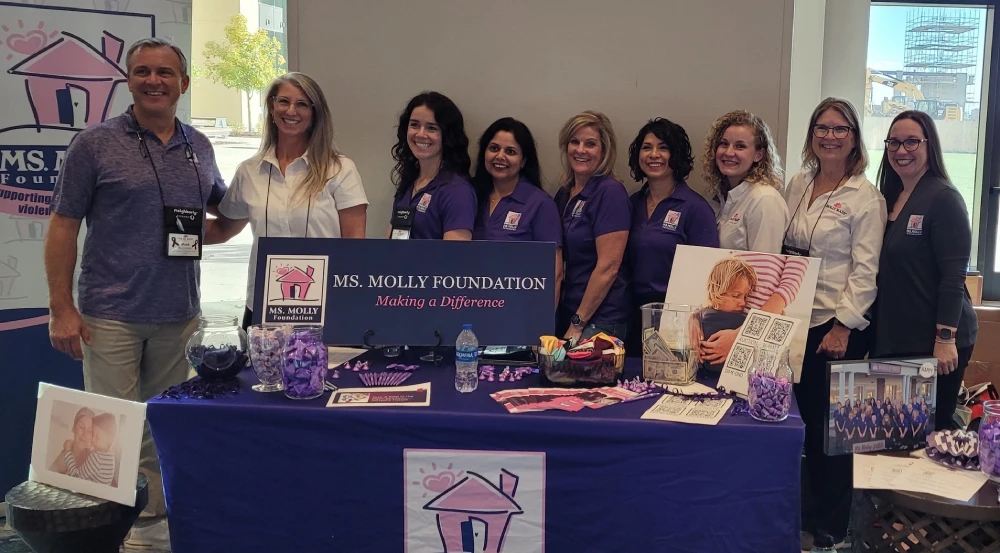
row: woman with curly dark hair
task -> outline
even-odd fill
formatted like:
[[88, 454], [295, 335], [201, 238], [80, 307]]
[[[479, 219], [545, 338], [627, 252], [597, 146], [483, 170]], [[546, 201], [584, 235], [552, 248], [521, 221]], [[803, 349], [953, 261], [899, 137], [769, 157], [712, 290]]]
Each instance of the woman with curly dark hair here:
[[642, 188], [631, 196], [632, 218], [627, 250], [627, 264], [631, 278], [631, 319], [626, 350], [631, 355], [640, 356], [642, 351], [641, 340], [642, 328], [641, 305], [664, 300], [677, 245], [719, 247], [719, 239], [714, 212], [708, 202], [685, 183], [694, 164], [689, 138], [683, 127], [664, 118], [654, 118], [642, 127], [629, 147], [629, 165], [632, 178], [637, 182], [644, 182]]
[[396, 163], [391, 177], [396, 188], [390, 235], [395, 238], [471, 240], [477, 206], [476, 195], [470, 183], [469, 172], [471, 162], [468, 152], [469, 142], [465, 132], [463, 116], [457, 106], [448, 97], [436, 92], [424, 92], [412, 98], [400, 116], [397, 129], [397, 142], [391, 150]]

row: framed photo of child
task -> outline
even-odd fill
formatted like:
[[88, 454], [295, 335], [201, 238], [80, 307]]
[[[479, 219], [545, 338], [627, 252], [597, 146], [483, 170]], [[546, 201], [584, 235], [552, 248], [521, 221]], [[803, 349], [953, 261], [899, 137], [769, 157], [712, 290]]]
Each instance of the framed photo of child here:
[[828, 431], [825, 436], [824, 452], [828, 455], [921, 449], [926, 446], [926, 436], [935, 430], [937, 359], [932, 358], [903, 358], [829, 362], [827, 366], [829, 387], [829, 407], [825, 414]]
[[145, 404], [107, 397], [40, 382], [36, 412], [29, 479], [72, 491], [127, 505], [134, 506], [137, 475], [145, 416]]
[[[689, 344], [702, 368], [719, 374], [735, 348], [737, 335], [747, 321], [750, 311], [754, 309], [798, 320], [789, 347], [789, 361], [793, 369], [795, 382], [799, 381], [821, 259], [815, 258], [682, 245], [677, 248], [664, 303], [689, 305], [695, 309], [690, 326]], [[757, 321], [751, 320], [748, 331], [757, 329]], [[736, 351], [746, 358], [745, 352]]]

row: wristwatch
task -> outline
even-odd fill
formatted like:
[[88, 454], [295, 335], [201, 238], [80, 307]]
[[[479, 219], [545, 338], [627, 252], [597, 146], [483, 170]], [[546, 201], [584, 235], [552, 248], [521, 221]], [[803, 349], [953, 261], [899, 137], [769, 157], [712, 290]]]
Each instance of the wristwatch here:
[[940, 340], [948, 341], [954, 339], [954, 332], [950, 329], [946, 328], [942, 328], [937, 330], [936, 338]]
[[581, 328], [585, 326], [586, 322], [578, 314], [574, 314], [570, 321], [573, 326]]
[[850, 331], [850, 328], [848, 327], [836, 318], [834, 318], [833, 321], [834, 325], [849, 329]]

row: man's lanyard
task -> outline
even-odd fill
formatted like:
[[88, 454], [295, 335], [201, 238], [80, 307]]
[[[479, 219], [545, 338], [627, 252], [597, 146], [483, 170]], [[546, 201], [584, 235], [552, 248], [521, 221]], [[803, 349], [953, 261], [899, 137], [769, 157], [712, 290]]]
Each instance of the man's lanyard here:
[[170, 258], [202, 259], [202, 229], [204, 225], [205, 201], [202, 182], [197, 164], [197, 159], [183, 126], [178, 125], [175, 118], [175, 128], [179, 129], [183, 138], [185, 157], [191, 164], [195, 173], [199, 193], [200, 203], [197, 207], [167, 205], [159, 176], [149, 148], [142, 134], [142, 130], [134, 116], [130, 114], [138, 141], [141, 155], [147, 159], [153, 171], [164, 214], [165, 242], [165, 254]]
[[[142, 135], [142, 130], [134, 116], [130, 115], [139, 144], [140, 152], [143, 157], [147, 158], [154, 174], [162, 204], [165, 208], [167, 205], [165, 201], [161, 182], [158, 176], [158, 173], [150, 151]], [[186, 159], [190, 162], [196, 175], [200, 200], [200, 208], [204, 208], [205, 202], [203, 192], [203, 186], [197, 166], [197, 159], [194, 153], [193, 148], [182, 126], [177, 125], [182, 135], [184, 141], [185, 155]]]

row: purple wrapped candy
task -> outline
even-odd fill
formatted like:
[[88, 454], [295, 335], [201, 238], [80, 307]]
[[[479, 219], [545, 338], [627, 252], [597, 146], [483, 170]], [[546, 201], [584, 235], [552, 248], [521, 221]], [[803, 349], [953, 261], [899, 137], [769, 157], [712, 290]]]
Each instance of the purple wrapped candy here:
[[777, 377], [765, 371], [756, 370], [750, 373], [748, 380], [748, 396], [749, 414], [756, 420], [767, 422], [778, 422], [786, 419], [790, 408], [792, 395], [792, 382], [787, 378]]
[[988, 414], [984, 414], [982, 423], [979, 428], [979, 459], [981, 471], [988, 476], [991, 480], [1000, 481], [1000, 417], [996, 418], [989, 417]]
[[323, 394], [325, 381], [328, 369], [328, 356], [327, 349], [322, 339], [323, 330], [321, 326], [315, 325], [293, 327], [285, 348], [282, 375], [286, 396], [292, 399], [313, 399]]
[[261, 384], [252, 386], [253, 390], [263, 392], [279, 391], [283, 389], [282, 376], [283, 356], [289, 327], [285, 325], [277, 325], [260, 324], [249, 327], [249, 353], [253, 368]]

